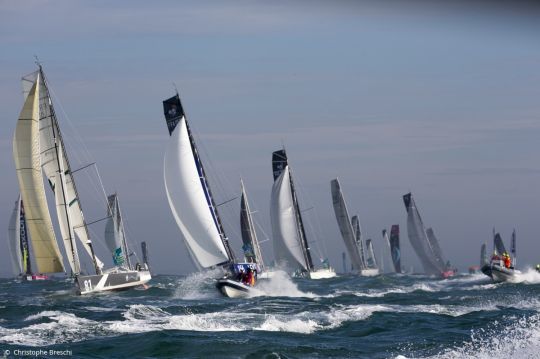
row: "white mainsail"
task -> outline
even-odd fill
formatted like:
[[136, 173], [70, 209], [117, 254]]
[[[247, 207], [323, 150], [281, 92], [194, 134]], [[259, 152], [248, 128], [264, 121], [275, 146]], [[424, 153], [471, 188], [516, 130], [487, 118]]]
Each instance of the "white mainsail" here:
[[41, 156], [42, 146], [40, 146], [39, 112], [40, 82], [40, 77], [39, 73], [25, 99], [24, 105], [18, 120], [13, 142], [13, 154], [16, 167], [21, 196], [25, 205], [25, 211], [35, 259], [39, 273], [46, 273], [63, 272], [64, 268], [61, 255], [56, 240], [49, 211], [47, 205], [41, 168], [42, 160]]
[[[75, 241], [71, 241], [70, 238], [75, 238], [74, 233], [89, 256], [95, 260], [95, 264], [100, 269], [104, 267], [100, 259], [92, 253], [91, 244], [81, 207], [78, 198], [74, 180], [67, 156], [65, 148], [54, 111], [51, 99], [43, 76], [39, 76], [40, 86], [43, 90], [40, 95], [40, 140], [42, 149], [41, 158], [43, 171], [55, 193], [56, 205], [63, 240], [70, 265], [74, 273], [79, 273], [78, 255]], [[27, 83], [34, 74], [22, 80]], [[67, 204], [68, 211], [64, 210]], [[55, 192], [63, 192], [58, 194]]]
[[10, 218], [8, 229], [8, 245], [11, 257], [12, 268], [14, 276], [20, 275], [24, 271], [23, 267], [23, 263], [21, 255], [20, 244], [20, 197], [15, 203], [15, 205], [12, 214]]
[[337, 178], [331, 181], [331, 191], [334, 210], [340, 231], [350, 257], [353, 269], [358, 271], [363, 269], [363, 262], [359, 252], [359, 249], [356, 242], [355, 235], [350, 219], [347, 208], [340, 185], [339, 181]]
[[182, 116], [172, 131], [170, 137], [164, 160], [164, 178], [167, 197], [172, 213], [188, 247], [190, 255], [197, 265], [203, 268], [209, 268], [226, 262], [230, 260], [220, 234], [217, 221], [210, 208], [209, 199], [202, 180], [190, 140], [185, 116]]
[[295, 210], [294, 205], [293, 196], [291, 188], [289, 167], [286, 165], [282, 172], [275, 180], [272, 188], [270, 212], [273, 236], [274, 255], [277, 262], [285, 262], [286, 266], [295, 269], [299, 267], [303, 270], [309, 271], [304, 257]]

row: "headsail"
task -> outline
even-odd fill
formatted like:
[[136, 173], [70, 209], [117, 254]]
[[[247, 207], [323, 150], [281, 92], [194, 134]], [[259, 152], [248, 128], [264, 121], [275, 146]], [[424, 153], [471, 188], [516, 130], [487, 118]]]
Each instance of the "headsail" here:
[[419, 258], [426, 274], [435, 275], [440, 275], [444, 269], [436, 259], [428, 240], [425, 228], [420, 215], [417, 209], [411, 193], [409, 193], [403, 196], [404, 203], [407, 211], [407, 226], [408, 236], [412, 246]]
[[46, 273], [63, 272], [64, 268], [61, 255], [57, 244], [46, 199], [41, 167], [42, 163], [41, 153], [47, 149], [40, 146], [40, 125], [39, 100], [41, 91], [40, 80], [41, 75], [37, 74], [33, 83], [25, 98], [25, 102], [18, 121], [13, 141], [13, 153], [22, 199], [25, 205], [25, 212], [28, 228], [32, 242], [34, 255], [39, 273]]
[[245, 258], [248, 263], [257, 263], [262, 272], [264, 269], [264, 263], [252, 217], [243, 182], [241, 179], [241, 205], [240, 222], [242, 237], [244, 254]]
[[292, 269], [300, 269], [304, 271], [312, 271], [314, 268], [311, 256], [310, 249], [308, 244], [302, 219], [286, 153], [284, 149], [273, 152], [272, 158], [272, 166], [274, 182], [271, 197], [271, 206], [270, 213], [271, 217], [275, 257], [278, 262], [284, 262]]
[[123, 266], [132, 269], [129, 257], [129, 250], [127, 246], [126, 238], [118, 198], [116, 194], [108, 195], [108, 204], [107, 213], [108, 217], [105, 229], [105, 241], [111, 253], [114, 265], [117, 266]]
[[396, 273], [401, 273], [401, 254], [400, 250], [399, 231], [399, 225], [392, 225], [390, 233], [390, 241], [391, 255], [394, 266]]
[[164, 160], [164, 175], [165, 187], [169, 204], [174, 217], [188, 247], [190, 255], [199, 267], [208, 268], [218, 265], [223, 265], [235, 260], [224, 232], [218, 214], [205, 174], [203, 166], [189, 128], [178, 94], [162, 102], [170, 137]]
[[351, 220], [356, 244], [356, 246], [360, 255], [361, 261], [361, 268], [363, 269], [367, 269], [366, 258], [366, 250], [365, 252], [362, 236], [361, 228], [359, 219], [357, 215], [354, 215]]
[[342, 237], [350, 257], [353, 269], [359, 271], [363, 269], [363, 262], [356, 241], [353, 228], [350, 219], [346, 205], [340, 185], [339, 181], [337, 178], [331, 181], [331, 190], [333, 206], [335, 214]]

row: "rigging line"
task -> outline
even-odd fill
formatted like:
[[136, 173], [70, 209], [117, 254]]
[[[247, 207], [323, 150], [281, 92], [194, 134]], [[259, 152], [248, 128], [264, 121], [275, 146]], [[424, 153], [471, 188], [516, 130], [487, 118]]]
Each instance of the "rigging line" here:
[[221, 206], [231, 202], [239, 198], [239, 196], [237, 196], [235, 197], [220, 203], [216, 205], [216, 207], [220, 207]]
[[[51, 98], [54, 98], [54, 100], [60, 109], [65, 120], [64, 122], [68, 125], [73, 135], [66, 137], [71, 140], [67, 142], [65, 137], [64, 140], [64, 147], [66, 151], [76, 158], [79, 163], [87, 163], [91, 162], [95, 163], [95, 161], [91, 155], [86, 144], [84, 140], [80, 134], [77, 130], [67, 114], [59, 98], [54, 91], [52, 87], [48, 78], [47, 77], [48, 88]], [[91, 178], [89, 181], [96, 193], [99, 197], [99, 190], [95, 182]], [[72, 145], [72, 141], [78, 143], [79, 146]], [[69, 148], [69, 151], [66, 149]]]

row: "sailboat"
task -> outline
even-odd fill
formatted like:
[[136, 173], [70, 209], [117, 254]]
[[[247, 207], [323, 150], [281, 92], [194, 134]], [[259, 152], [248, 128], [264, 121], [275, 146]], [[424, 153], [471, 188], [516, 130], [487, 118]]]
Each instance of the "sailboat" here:
[[32, 273], [32, 270], [30, 254], [30, 247], [23, 202], [20, 195], [15, 204], [10, 220], [8, 228], [8, 245], [11, 257], [13, 272], [16, 277], [27, 281], [48, 279], [48, 275]]
[[426, 230], [411, 193], [409, 193], [403, 196], [405, 207], [407, 211], [407, 224], [408, 236], [412, 246], [419, 258], [426, 274], [439, 276], [445, 278], [455, 275], [455, 271], [446, 265], [442, 256], [442, 252], [432, 230]]
[[315, 269], [307, 239], [289, 164], [285, 149], [273, 152], [272, 158], [272, 165], [274, 182], [271, 195], [270, 213], [272, 226], [274, 251], [276, 261], [280, 265], [293, 272], [293, 275], [315, 279], [331, 278], [336, 276], [335, 271], [328, 265], [320, 269]]
[[146, 270], [147, 269], [150, 273], [151, 271], [149, 263], [148, 248], [146, 241], [142, 241], [144, 242], [141, 242], [141, 247], [142, 259]]
[[253, 290], [252, 286], [238, 279], [244, 273], [258, 273], [258, 263], [236, 263], [235, 256], [225, 232], [208, 182], [207, 177], [178, 94], [176, 95], [163, 101], [164, 113], [170, 137], [164, 160], [164, 179], [166, 192], [170, 208], [182, 235], [190, 257], [194, 264], [199, 270], [215, 268], [223, 268], [226, 277], [217, 280], [217, 287], [223, 295], [230, 297], [237, 297], [244, 296]]
[[363, 246], [362, 233], [360, 229], [360, 224], [358, 216], [354, 216], [350, 219], [349, 215], [340, 184], [337, 178], [331, 181], [331, 191], [334, 210], [340, 231], [351, 260], [352, 268], [357, 274], [365, 276], [371, 276], [379, 274], [378, 268], [371, 268], [367, 265], [366, 258], [366, 254]]
[[[491, 278], [496, 282], [512, 281], [517, 274], [521, 274], [521, 271], [515, 269], [516, 257], [516, 233], [513, 229], [511, 240], [511, 258], [506, 249], [499, 233], [494, 233], [493, 237], [494, 239], [494, 253], [489, 262], [483, 265], [481, 269], [483, 273]], [[505, 263], [505, 256], [508, 256], [507, 263]]]
[[[104, 265], [95, 254], [84, 217], [75, 181], [54, 109], [42, 67], [38, 64], [39, 70], [23, 78], [24, 104], [17, 124], [13, 141], [13, 153], [22, 200], [24, 204], [27, 223], [37, 268], [40, 273], [58, 273], [65, 272], [63, 261], [55, 235], [45, 193], [44, 174], [54, 194], [57, 217], [63, 243], [71, 270], [71, 274], [75, 279], [77, 293], [82, 294], [107, 290], [128, 288], [150, 280], [144, 274], [133, 271], [127, 274], [117, 275], [113, 272], [103, 273]], [[81, 270], [76, 238], [92, 260], [96, 275], [84, 275]]]

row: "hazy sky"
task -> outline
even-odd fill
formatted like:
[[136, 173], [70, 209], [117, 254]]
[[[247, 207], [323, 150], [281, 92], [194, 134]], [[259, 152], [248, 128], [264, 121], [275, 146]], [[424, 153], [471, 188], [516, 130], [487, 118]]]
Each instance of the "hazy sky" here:
[[[247, 1], [211, 2], [189, 1], [0, 1], [0, 118], [2, 125], [0, 133], [0, 230], [4, 239], [18, 187], [12, 156], [12, 136], [23, 101], [20, 77], [35, 70], [34, 55], [39, 55], [54, 93], [68, 116], [60, 119], [74, 169], [96, 160], [107, 191], [118, 192], [132, 241], [148, 241], [153, 267], [159, 273], [187, 273], [193, 271], [166, 199], [163, 181], [163, 158], [168, 138], [161, 101], [174, 94], [173, 81], [178, 88], [208, 171], [218, 203], [238, 195], [242, 175], [259, 222], [270, 237], [269, 198], [272, 184], [271, 153], [285, 143], [303, 208], [316, 207], [305, 213], [319, 248], [339, 271], [344, 248], [336, 223], [330, 195], [330, 180], [339, 177], [351, 214], [359, 214], [365, 234], [374, 239], [377, 253], [382, 248], [381, 230], [399, 222], [401, 227], [405, 269], [417, 262], [406, 235], [406, 214], [401, 196], [411, 190], [427, 226], [432, 226], [447, 257], [462, 270], [478, 262], [481, 242], [490, 242], [493, 225], [507, 242], [514, 227], [517, 231], [519, 264], [540, 263], [540, 240], [537, 227], [540, 216], [540, 30], [538, 7], [522, 3], [512, 8], [485, 2], [472, 6], [460, 2], [443, 8], [426, 2], [332, 1], [325, 2]], [[106, 211], [86, 177], [91, 171], [77, 173], [87, 222], [103, 217]], [[239, 200], [220, 207], [236, 254], [241, 254], [238, 222]], [[6, 240], [0, 240], [0, 274], [7, 275], [10, 271]], [[262, 244], [267, 262], [273, 256], [271, 241]], [[103, 232], [102, 224], [92, 226], [96, 243]], [[109, 262], [103, 246], [97, 245], [102, 258]], [[74, 134], [82, 136], [87, 152]]]

